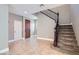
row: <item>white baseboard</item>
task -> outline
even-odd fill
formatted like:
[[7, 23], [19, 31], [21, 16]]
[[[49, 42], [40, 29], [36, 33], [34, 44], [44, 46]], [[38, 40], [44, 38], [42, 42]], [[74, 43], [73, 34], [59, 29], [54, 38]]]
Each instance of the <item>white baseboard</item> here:
[[46, 38], [41, 37], [37, 37], [37, 39], [45, 40], [50, 41], [54, 41], [54, 39]]
[[[8, 41], [9, 43], [17, 41], [18, 40], [13, 39], [14, 40], [10, 40]], [[19, 40], [21, 39], [17, 39]]]
[[22, 39], [25, 40], [24, 36]]
[[0, 50], [0, 54], [3, 53], [9, 52], [9, 48], [4, 48], [6, 49]]
[[19, 39], [15, 40], [17, 39], [15, 39], [7, 41], [10, 43], [13, 42], [20, 40], [23, 40], [21, 39], [26, 40], [23, 38]]

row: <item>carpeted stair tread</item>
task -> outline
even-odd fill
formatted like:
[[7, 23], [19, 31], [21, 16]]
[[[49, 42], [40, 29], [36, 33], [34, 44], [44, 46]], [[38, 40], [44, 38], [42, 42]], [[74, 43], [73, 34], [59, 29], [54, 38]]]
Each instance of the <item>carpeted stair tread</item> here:
[[59, 48], [70, 52], [73, 52], [74, 55], [75, 53], [79, 54], [79, 47], [75, 46], [68, 46], [70, 45], [66, 46], [68, 45], [62, 45], [60, 42], [58, 45]]
[[72, 43], [72, 42], [76, 42], [76, 43], [78, 42], [72, 39], [66, 39], [62, 38], [64, 39], [60, 38], [59, 41], [64, 42], [62, 41]]
[[60, 34], [65, 35], [74, 35], [74, 32], [59, 32]]
[[72, 26], [73, 25], [61, 25], [57, 28], [59, 28], [58, 37], [58, 44], [59, 48], [72, 52], [76, 52], [75, 53], [79, 51], [79, 47], [78, 47], [77, 43], [74, 32]]
[[76, 46], [76, 42], [68, 42], [61, 40], [59, 40], [59, 43], [63, 43], [61, 44], [66, 45], [73, 46], [71, 45], [75, 46], [74, 45]]
[[72, 35], [67, 34], [69, 35], [65, 34], [59, 34], [60, 37], [73, 37], [74, 38], [76, 36]]

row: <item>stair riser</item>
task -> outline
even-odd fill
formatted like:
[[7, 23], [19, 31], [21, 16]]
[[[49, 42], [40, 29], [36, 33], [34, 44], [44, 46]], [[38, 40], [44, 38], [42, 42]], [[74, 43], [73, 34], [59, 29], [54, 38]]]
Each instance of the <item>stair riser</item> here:
[[60, 37], [69, 38], [75, 38], [75, 36], [73, 35], [59, 35]]
[[64, 30], [65, 29], [72, 30], [72, 28], [66, 28], [62, 27], [58, 29], [62, 30], [60, 29]]
[[79, 52], [79, 49], [78, 49], [73, 46], [68, 46], [60, 44], [58, 44], [58, 47], [64, 50], [66, 50], [70, 52]]
[[69, 39], [64, 39], [60, 38], [59, 41], [70, 42], [68, 43], [76, 42], [76, 43], [78, 42], [72, 39], [68, 40]]
[[72, 25], [62, 25], [58, 27], [62, 28], [64, 27], [65, 28], [72, 28]]
[[60, 29], [59, 32], [63, 31], [66, 32], [73, 32], [73, 30], [68, 30]]
[[73, 49], [71, 50], [75, 49], [75, 46], [73, 45], [66, 45], [59, 42], [58, 45], [60, 47], [68, 49]]
[[63, 33], [65, 32], [61, 32], [58, 34], [65, 35], [73, 35], [74, 37], [74, 33], [69, 33], [67, 32]]
[[67, 29], [69, 28], [59, 28], [59, 30], [71, 31], [73, 31], [73, 29], [71, 28]]
[[64, 48], [59, 46], [59, 48], [60, 48], [67, 51], [71, 52], [75, 50], [73, 49], [69, 48], [71, 49]]
[[59, 41], [59, 43], [60, 43], [65, 46], [76, 46], [78, 44], [74, 43], [67, 43]]
[[72, 38], [63, 38], [59, 37], [59, 40], [71, 41], [76, 41]]

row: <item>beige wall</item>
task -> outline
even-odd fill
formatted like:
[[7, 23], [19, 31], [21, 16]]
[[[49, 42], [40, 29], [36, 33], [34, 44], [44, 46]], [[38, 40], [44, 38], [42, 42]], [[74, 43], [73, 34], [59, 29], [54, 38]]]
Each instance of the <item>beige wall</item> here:
[[59, 7], [53, 8], [52, 10], [56, 12], [59, 12], [59, 23], [62, 24], [70, 24], [71, 23], [70, 20], [70, 6], [66, 4], [67, 5], [63, 5]]
[[9, 40], [13, 40], [14, 38], [14, 16], [13, 15], [15, 14], [9, 13], [9, 24], [8, 22], [9, 25], [8, 26], [9, 30], [8, 28], [9, 32], [8, 34]]
[[37, 37], [44, 38], [54, 39], [54, 27], [55, 25], [54, 20], [53, 20], [46, 16], [40, 13], [36, 14], [37, 18], [38, 16], [37, 23]]
[[79, 4], [73, 4], [69, 6], [71, 6], [71, 19], [74, 31], [76, 36], [76, 40], [77, 40], [79, 46]]
[[[14, 40], [14, 20], [17, 20], [22, 22], [22, 16], [17, 15], [12, 13], [9, 13], [9, 26], [8, 24], [9, 28], [8, 26], [9, 30], [8, 28], [9, 31], [8, 36], [9, 34], [8, 38], [9, 36], [9, 40]], [[22, 28], [22, 27], [21, 26], [21, 28]]]

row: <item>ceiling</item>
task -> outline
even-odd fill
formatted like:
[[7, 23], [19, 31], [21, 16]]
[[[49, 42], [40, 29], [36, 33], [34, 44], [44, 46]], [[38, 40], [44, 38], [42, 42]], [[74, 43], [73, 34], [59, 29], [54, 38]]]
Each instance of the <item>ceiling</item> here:
[[9, 4], [9, 12], [22, 16], [28, 16], [37, 12], [41, 11], [42, 10], [54, 8], [62, 5], [63, 4], [43, 4], [45, 5], [40, 7], [40, 4]]

